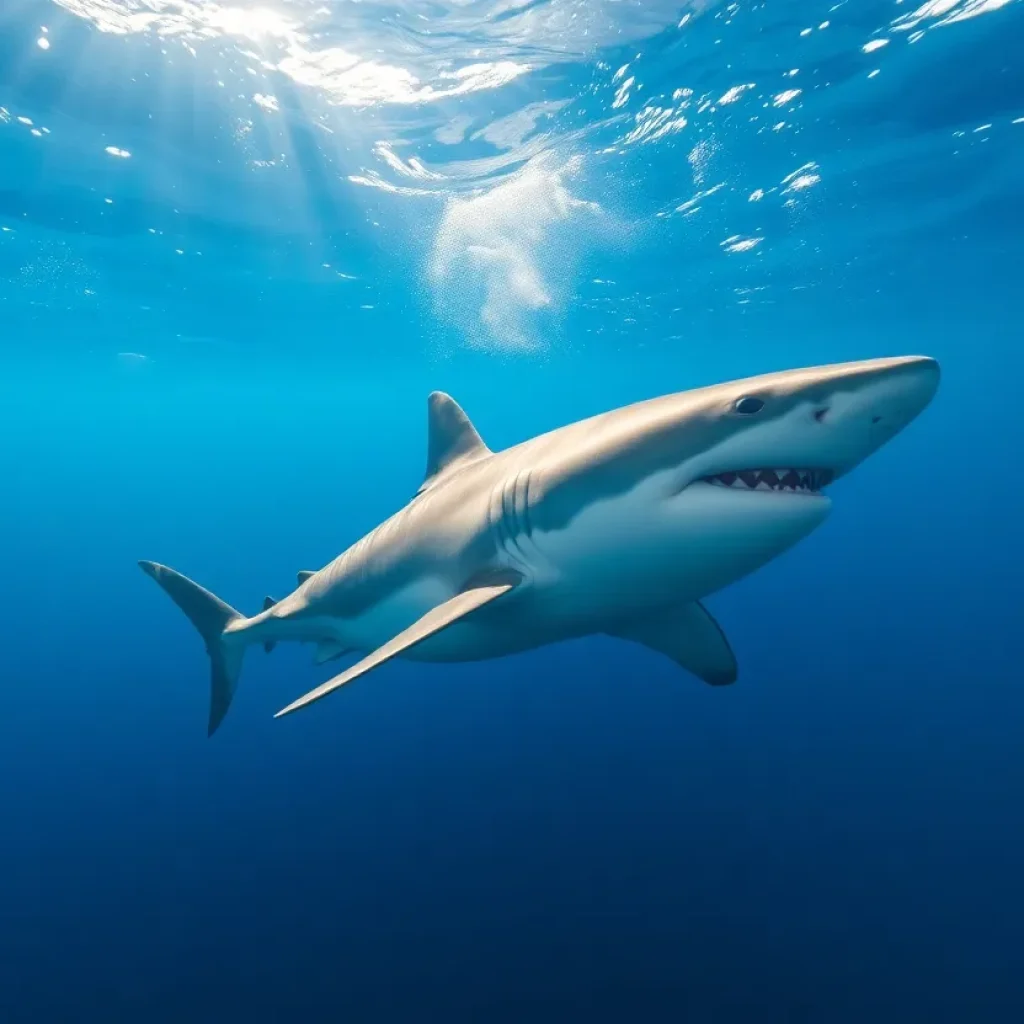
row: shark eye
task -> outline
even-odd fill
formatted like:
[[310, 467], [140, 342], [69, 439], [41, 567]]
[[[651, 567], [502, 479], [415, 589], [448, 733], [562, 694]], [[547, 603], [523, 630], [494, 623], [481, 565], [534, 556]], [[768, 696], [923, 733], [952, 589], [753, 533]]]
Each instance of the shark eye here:
[[765, 405], [764, 401], [753, 397], [743, 397], [734, 402], [734, 411], [742, 415], [753, 415], [759, 413]]

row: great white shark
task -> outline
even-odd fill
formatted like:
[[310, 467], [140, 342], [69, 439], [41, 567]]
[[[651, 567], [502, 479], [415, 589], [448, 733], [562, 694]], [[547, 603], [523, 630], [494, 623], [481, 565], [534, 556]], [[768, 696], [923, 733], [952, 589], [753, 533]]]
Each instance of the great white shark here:
[[278, 602], [268, 597], [262, 612], [248, 618], [191, 580], [162, 564], [139, 562], [199, 629], [212, 662], [209, 735], [220, 726], [234, 695], [246, 647], [287, 641], [316, 642], [318, 663], [355, 651], [363, 658], [278, 712], [276, 718], [307, 706], [395, 657], [434, 662], [485, 660], [592, 633], [610, 635], [651, 647], [712, 686], [735, 682], [738, 667], [726, 636], [700, 601], [786, 551], [824, 521], [832, 504], [823, 489], [850, 471], [914, 420], [936, 394], [940, 368], [932, 358], [912, 355], [785, 371], [658, 397], [573, 423], [501, 451], [491, 452], [456, 401], [439, 391], [428, 397], [428, 454], [425, 478], [411, 502], [318, 571], [300, 572], [298, 588]]

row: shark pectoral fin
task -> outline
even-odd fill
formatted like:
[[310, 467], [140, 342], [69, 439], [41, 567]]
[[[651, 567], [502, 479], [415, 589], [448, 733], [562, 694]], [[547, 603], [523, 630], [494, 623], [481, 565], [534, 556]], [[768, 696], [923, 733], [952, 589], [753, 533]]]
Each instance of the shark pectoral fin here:
[[297, 572], [297, 584], [301, 586], [304, 582], [317, 573], [315, 571], [304, 570]]
[[469, 588], [432, 609], [413, 624], [357, 663], [308, 693], [277, 713], [274, 718], [282, 717], [316, 701], [420, 643], [478, 609], [510, 591], [516, 586], [518, 579], [505, 580]]
[[699, 602], [678, 606], [674, 606], [648, 617], [631, 620], [605, 632], [610, 635], [638, 643], [663, 654], [710, 685], [728, 685], [737, 679], [737, 665], [735, 657], [723, 632], [715, 620]]
[[330, 640], [318, 642], [314, 657], [314, 663], [318, 665], [340, 657], [352, 650], [338, 641]]

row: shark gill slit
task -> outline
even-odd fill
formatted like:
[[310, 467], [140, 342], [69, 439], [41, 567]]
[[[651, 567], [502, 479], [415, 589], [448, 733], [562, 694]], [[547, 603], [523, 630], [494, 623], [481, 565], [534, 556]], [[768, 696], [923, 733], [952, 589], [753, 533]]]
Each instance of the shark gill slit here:
[[526, 488], [525, 471], [519, 471], [513, 480], [512, 495], [513, 530], [512, 537], [516, 550], [520, 556], [524, 565], [528, 564], [529, 557], [524, 545], [527, 535], [525, 523], [526, 499]]
[[492, 524], [495, 534], [497, 548], [518, 571], [526, 570], [526, 560], [516, 541], [517, 525], [515, 511], [515, 477], [506, 477], [496, 489], [496, 500], [491, 500], [496, 512]]
[[532, 470], [525, 470], [524, 493], [522, 515], [524, 531], [526, 538], [532, 541], [533, 531], [532, 523], [530, 513], [530, 486], [532, 479]]
[[506, 479], [502, 489], [502, 513], [507, 543], [506, 549], [509, 556], [518, 568], [522, 568], [525, 562], [523, 554], [518, 542], [518, 535], [519, 529], [517, 513], [516, 492], [518, 481], [518, 474]]
[[533, 534], [533, 526], [531, 517], [530, 488], [533, 476], [532, 469], [528, 468], [520, 472], [521, 485], [519, 492], [521, 499], [518, 510], [518, 522], [519, 528], [518, 545], [523, 554], [527, 564], [536, 570], [540, 556]]

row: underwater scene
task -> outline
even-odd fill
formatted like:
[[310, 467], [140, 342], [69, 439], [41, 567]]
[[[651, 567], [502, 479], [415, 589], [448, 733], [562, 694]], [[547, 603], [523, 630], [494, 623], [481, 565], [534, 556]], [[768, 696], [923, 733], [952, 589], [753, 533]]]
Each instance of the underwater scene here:
[[1024, 4], [1000, 0], [5, 0], [0, 1], [0, 511], [4, 714], [0, 720], [0, 1024], [321, 1024], [536, 1024], [607, 1021], [619, 1024], [1013, 1024], [1024, 1019], [1024, 675], [1016, 654], [1024, 618], [1024, 344]]

